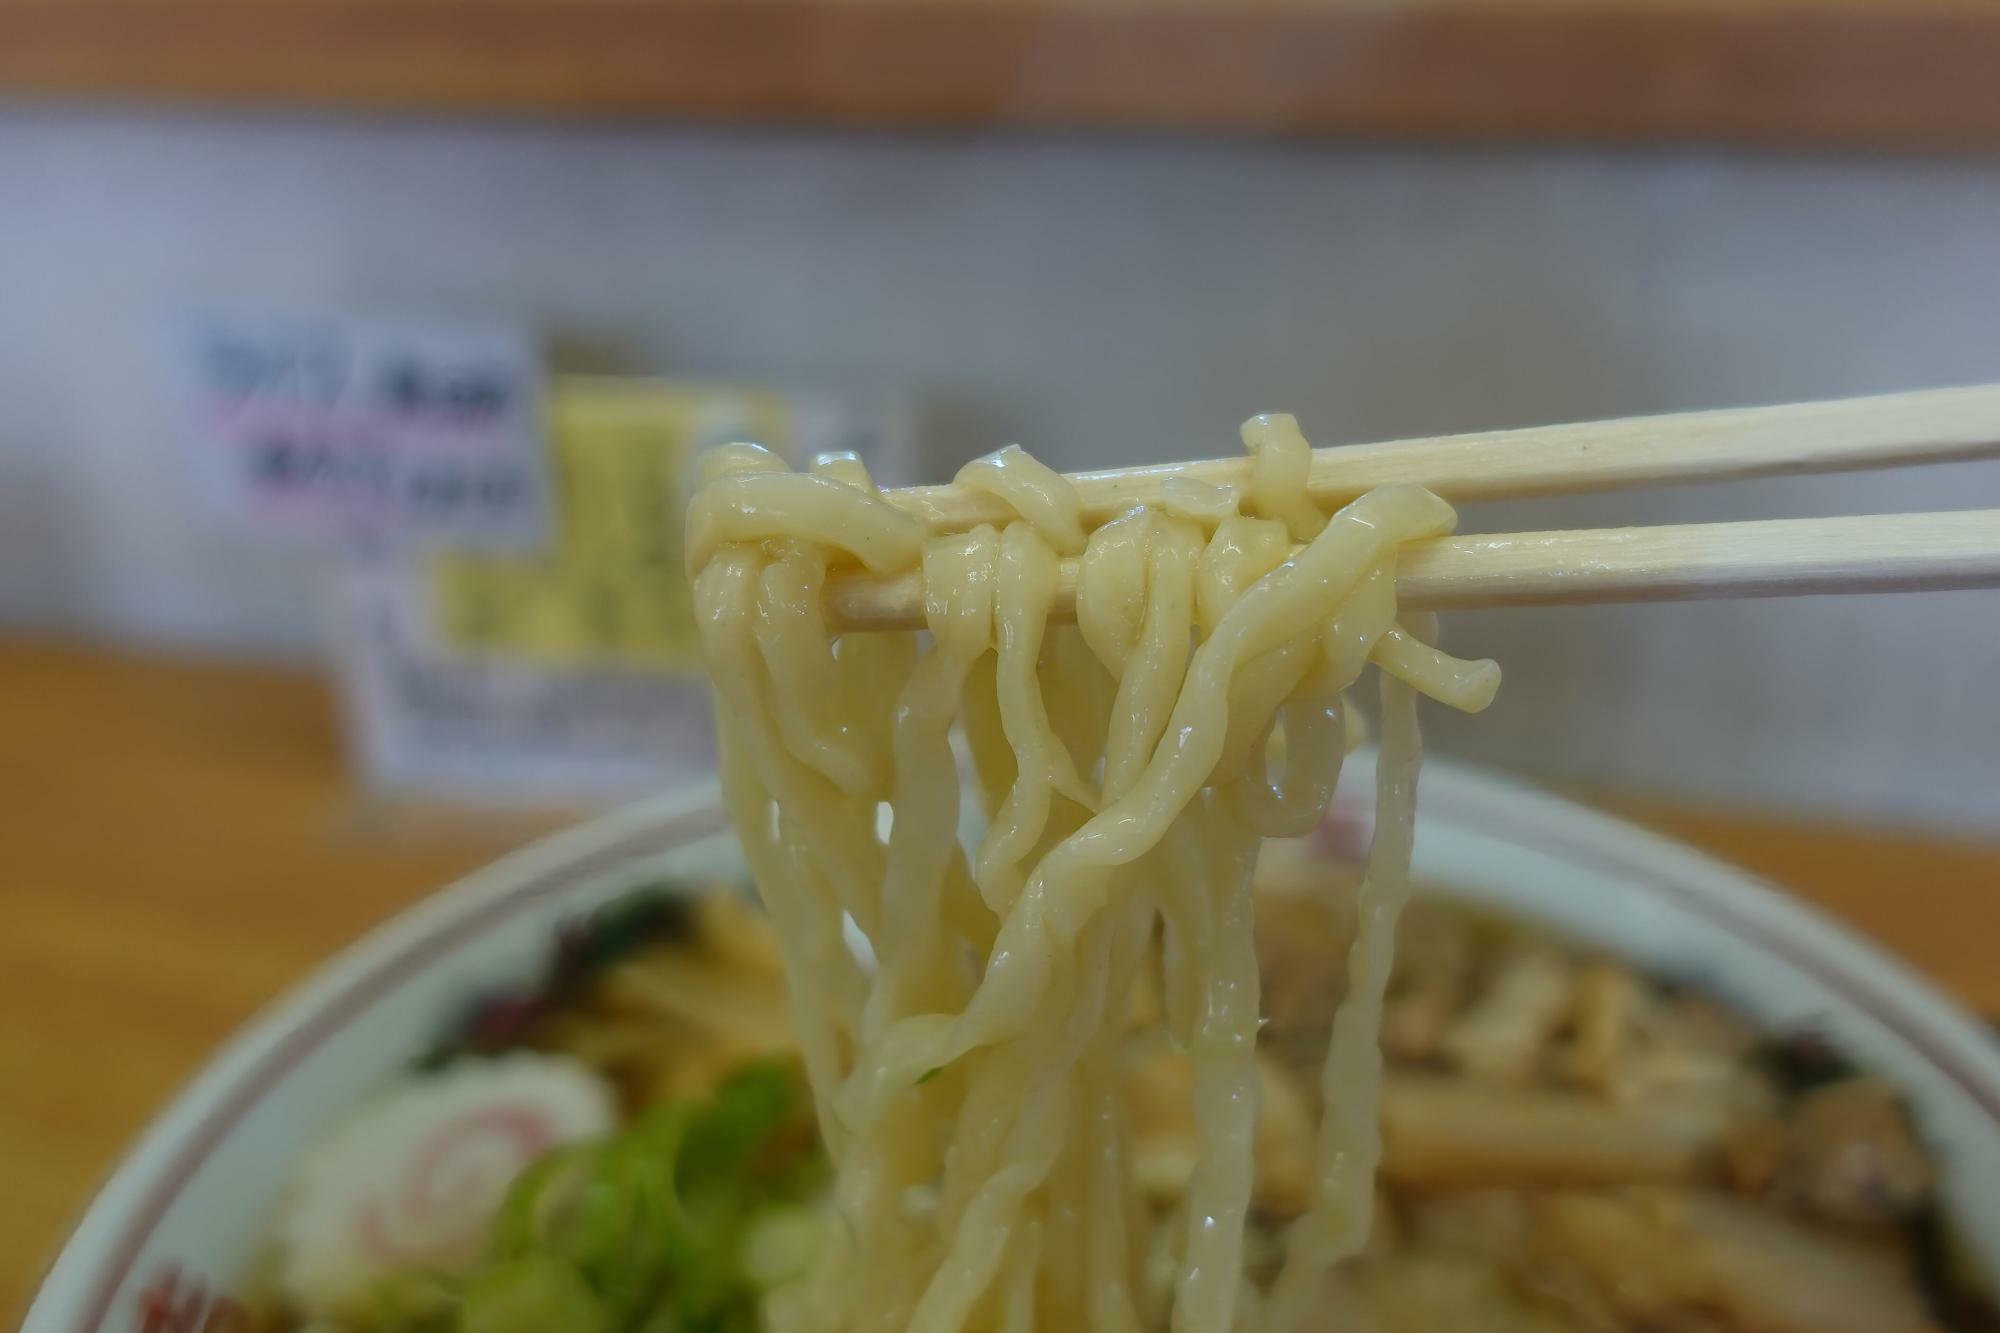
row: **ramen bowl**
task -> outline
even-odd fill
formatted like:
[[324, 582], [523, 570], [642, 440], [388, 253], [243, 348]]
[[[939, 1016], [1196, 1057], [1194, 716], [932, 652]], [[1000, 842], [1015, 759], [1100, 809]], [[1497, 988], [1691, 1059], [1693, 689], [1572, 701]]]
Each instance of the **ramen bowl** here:
[[[651, 800], [534, 844], [425, 901], [355, 944], [249, 1024], [174, 1098], [104, 1185], [52, 1267], [23, 1325], [27, 1333], [87, 1333], [174, 1328], [224, 1333], [250, 1323], [233, 1299], [260, 1250], [291, 1168], [342, 1114], [415, 1062], [463, 1013], [469, 996], [517, 987], [536, 975], [562, 927], [643, 885], [740, 879], [741, 859], [712, 786]], [[1619, 820], [1478, 770], [1433, 760], [1424, 770], [1416, 875], [1472, 902], [1553, 925], [1588, 945], [1711, 992], [1769, 1031], [1813, 1030], [1902, 1089], [1927, 1144], [1945, 1164], [1945, 1206], [1977, 1264], [2000, 1273], [2000, 1043], [1900, 963], [1741, 871]], [[1365, 845], [1373, 799], [1372, 773], [1357, 762], [1343, 781], [1319, 840], [1339, 852]]]

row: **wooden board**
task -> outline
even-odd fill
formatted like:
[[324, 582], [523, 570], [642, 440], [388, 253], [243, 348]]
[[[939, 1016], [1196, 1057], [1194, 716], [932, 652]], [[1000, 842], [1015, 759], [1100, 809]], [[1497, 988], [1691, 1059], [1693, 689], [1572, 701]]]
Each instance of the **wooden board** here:
[[[133, 1134], [232, 1029], [324, 958], [384, 918], [519, 841], [522, 826], [384, 826], [359, 819], [343, 773], [330, 701], [314, 673], [233, 665], [133, 660], [73, 647], [0, 640], [0, 1013], [0, 1220], [0, 1312], [19, 1309], [83, 1202]], [[1619, 808], [1781, 882], [1892, 947], [1974, 1007], [2000, 1013], [2000, 971], [1992, 966], [1993, 923], [2000, 914], [2000, 845], [1633, 803]]]
[[98, 98], [941, 127], [1009, 125], [1161, 128], [1462, 139], [1694, 140], [1943, 147], [2000, 144], [2000, 9], [1930, 0], [1715, 4], [1573, 0], [1569, 3], [1051, 3], [691, 0], [0, 0], [0, 97]]

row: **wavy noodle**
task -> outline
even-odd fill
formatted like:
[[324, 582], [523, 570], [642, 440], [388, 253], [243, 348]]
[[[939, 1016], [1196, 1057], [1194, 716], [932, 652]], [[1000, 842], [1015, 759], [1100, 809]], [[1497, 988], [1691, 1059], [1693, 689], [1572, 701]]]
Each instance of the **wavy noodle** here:
[[1021, 519], [1029, 523], [1058, 555], [1073, 556], [1084, 550], [1085, 536], [1080, 503], [1065, 479], [1014, 444], [966, 464], [954, 479], [959, 486], [992, 495], [1008, 503]]
[[1244, 445], [1252, 452], [1253, 466], [1249, 495], [1252, 506], [1263, 516], [1282, 521], [1294, 539], [1306, 542], [1316, 535], [1327, 520], [1308, 499], [1307, 486], [1311, 455], [1294, 417], [1288, 414], [1262, 414], [1246, 420], [1240, 432]]
[[815, 455], [812, 461], [812, 470], [817, 475], [873, 493], [877, 490], [864, 462], [856, 451], [848, 450], [830, 450]]
[[715, 446], [704, 451], [698, 456], [696, 471], [699, 484], [706, 486], [724, 477], [740, 473], [771, 472], [785, 472], [786, 466], [782, 459], [762, 446], [746, 442], [733, 442]]
[[[1253, 463], [1244, 489], [1169, 482], [1159, 508], [1135, 508], [1091, 530], [1069, 482], [1014, 447], [966, 466], [959, 482], [1003, 501], [1014, 521], [938, 537], [882, 496], [852, 456], [824, 457], [803, 475], [746, 446], [707, 457], [686, 528], [698, 619], [718, 701], [724, 789], [758, 885], [775, 921], [844, 1225], [812, 1274], [768, 1302], [771, 1327], [802, 1333], [1012, 1333], [1032, 1329], [1194, 1333], [1297, 1329], [1322, 1306], [1327, 1269], [1360, 1248], [1372, 1219], [1379, 1015], [1413, 839], [1417, 693], [1472, 711], [1491, 701], [1498, 669], [1440, 653], [1425, 623], [1398, 620], [1394, 591], [1397, 548], [1451, 530], [1452, 510], [1420, 488], [1385, 488], [1326, 516], [1305, 497], [1310, 457], [1291, 417], [1265, 416], [1244, 424]], [[1379, 669], [1383, 716], [1377, 819], [1345, 998], [1328, 1045], [1314, 1202], [1289, 1233], [1284, 1269], [1267, 1295], [1245, 1279], [1243, 1239], [1252, 1181], [1259, 999], [1250, 882], [1261, 840], [1310, 830], [1330, 797], [1355, 728], [1344, 698], [1371, 663]], [[1119, 1081], [1134, 985], [1157, 964], [1167, 1028], [1193, 1062], [1192, 1112], [1201, 1150], [1171, 1237], [1154, 1238], [1133, 1174]], [[858, 566], [880, 575], [921, 570], [928, 634], [830, 635], [818, 603], [828, 570]], [[970, 857], [959, 842], [954, 726], [962, 730], [988, 827]], [[1050, 625], [1061, 559], [1078, 560], [1077, 628]], [[869, 942], [866, 966], [844, 944], [850, 921]], [[1147, 1277], [1171, 1253], [1171, 1282]]]

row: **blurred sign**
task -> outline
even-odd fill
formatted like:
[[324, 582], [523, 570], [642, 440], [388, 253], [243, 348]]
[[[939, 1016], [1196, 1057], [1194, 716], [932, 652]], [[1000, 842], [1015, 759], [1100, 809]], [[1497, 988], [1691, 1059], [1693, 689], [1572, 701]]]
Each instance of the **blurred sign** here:
[[403, 565], [357, 565], [341, 575], [335, 602], [337, 662], [354, 751], [368, 786], [379, 792], [460, 802], [563, 805], [624, 799], [713, 773], [713, 752], [705, 684], [684, 675], [610, 664], [552, 666], [501, 654], [467, 655], [444, 643], [422, 572]]
[[682, 525], [695, 455], [705, 446], [730, 440], [752, 440], [801, 455], [794, 402], [769, 390], [709, 388], [652, 381], [570, 380], [550, 399], [549, 418], [560, 539], [546, 556], [439, 555], [427, 571], [441, 634], [456, 648], [551, 664], [624, 663], [683, 671], [698, 667], [687, 579], [681, 563]]
[[910, 436], [901, 412], [761, 389], [640, 380], [565, 378], [551, 383], [547, 400], [555, 522], [553, 544], [535, 557], [454, 551], [423, 557], [353, 563], [342, 579], [337, 631], [345, 696], [362, 765], [373, 787], [461, 799], [560, 803], [617, 799], [714, 772], [707, 685], [702, 678], [682, 556], [681, 525], [700, 449], [727, 440], [755, 439], [796, 462], [829, 448], [853, 449], [886, 482], [909, 480]]
[[533, 338], [510, 327], [460, 327], [209, 315], [182, 322], [176, 329], [174, 360], [190, 437], [205, 491], [226, 515], [281, 534], [383, 541], [516, 547], [540, 544], [548, 527], [539, 355]]

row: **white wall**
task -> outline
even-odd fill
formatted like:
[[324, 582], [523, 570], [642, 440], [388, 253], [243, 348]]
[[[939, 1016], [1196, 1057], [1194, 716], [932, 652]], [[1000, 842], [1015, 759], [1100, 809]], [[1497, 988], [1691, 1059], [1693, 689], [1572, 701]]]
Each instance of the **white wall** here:
[[[1167, 139], [899, 138], [363, 121], [258, 121], [19, 110], [0, 113], [0, 616], [146, 640], [303, 652], [316, 635], [311, 558], [219, 532], [196, 511], [167, 424], [159, 350], [162, 317], [186, 306], [524, 316], [575, 348], [592, 366], [900, 388], [923, 399], [939, 466], [1016, 437], [1065, 467], [1227, 450], [1248, 411], [1294, 409], [1319, 443], [2000, 379], [2000, 162], [1557, 151], [1396, 150]], [[1454, 642], [1498, 656], [1513, 669], [1501, 703], [1477, 723], [1436, 722], [1446, 748], [1539, 773], [2000, 828], [2000, 593], [1463, 616]], [[1549, 525], [2000, 504], [2000, 464], [1506, 507], [1468, 514], [1468, 525]]]

